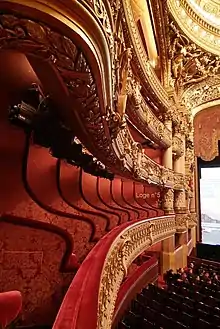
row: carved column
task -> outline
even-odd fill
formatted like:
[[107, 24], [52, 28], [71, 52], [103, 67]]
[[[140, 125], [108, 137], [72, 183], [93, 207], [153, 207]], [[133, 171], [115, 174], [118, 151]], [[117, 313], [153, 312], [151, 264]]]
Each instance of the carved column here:
[[183, 154], [179, 157], [175, 159], [174, 160], [173, 167], [174, 171], [178, 173], [182, 173], [185, 174], [185, 135], [182, 133], [183, 134], [177, 133], [174, 134], [177, 135], [180, 139], [181, 137], [181, 139], [183, 143]]
[[174, 202], [174, 193], [173, 189], [168, 188], [164, 188], [163, 191], [162, 210], [163, 209], [166, 215], [173, 214], [174, 212], [174, 206], [173, 208]]
[[174, 235], [170, 237], [169, 238], [162, 241], [162, 245], [161, 260], [161, 272], [164, 273], [168, 270], [171, 269], [175, 269], [175, 235]]
[[[174, 208], [176, 213], [185, 213], [186, 209], [186, 199], [185, 190], [181, 190], [183, 191], [175, 191], [174, 204]], [[183, 142], [183, 154], [178, 158], [174, 160], [174, 171], [181, 174], [185, 175], [185, 134], [183, 133], [181, 133], [181, 138]]]
[[[163, 210], [164, 210], [166, 215], [175, 213], [174, 212], [173, 207], [174, 197], [174, 193], [172, 189], [164, 188], [163, 193], [163, 201], [162, 199]], [[171, 146], [164, 151], [163, 158], [163, 165], [164, 167], [172, 170], [173, 163], [172, 162], [172, 139], [171, 141]], [[172, 133], [172, 121], [170, 120], [165, 120], [164, 124]]]
[[186, 197], [185, 190], [181, 190], [183, 191], [175, 191], [174, 201], [174, 205], [175, 213], [178, 214], [184, 214], [186, 211]]
[[[172, 139], [171, 141], [171, 146], [164, 151], [163, 158], [163, 166], [167, 168], [172, 170], [173, 166], [172, 159]], [[166, 120], [164, 123], [164, 124], [168, 130], [172, 131], [172, 121], [170, 120]]]

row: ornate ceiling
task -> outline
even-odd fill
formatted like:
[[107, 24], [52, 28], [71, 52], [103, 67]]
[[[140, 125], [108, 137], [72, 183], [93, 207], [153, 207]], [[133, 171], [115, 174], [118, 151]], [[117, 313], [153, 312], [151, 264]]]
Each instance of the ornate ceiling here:
[[171, 13], [174, 19], [177, 23], [183, 32], [194, 42], [199, 46], [208, 51], [212, 52], [213, 54], [220, 55], [220, 47], [219, 49], [220, 41], [220, 5], [219, 1], [187, 0], [168, 0], [168, 6]]

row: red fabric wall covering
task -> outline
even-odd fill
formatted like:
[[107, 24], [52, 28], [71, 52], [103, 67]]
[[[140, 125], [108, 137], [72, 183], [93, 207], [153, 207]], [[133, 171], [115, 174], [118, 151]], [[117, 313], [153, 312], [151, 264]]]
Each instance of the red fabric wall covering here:
[[[121, 179], [116, 178], [112, 183], [104, 179], [98, 179], [85, 173], [80, 177], [80, 170], [62, 161], [60, 163], [60, 168], [56, 159], [50, 156], [48, 150], [35, 145], [30, 146], [29, 154], [27, 164], [27, 173], [26, 177], [27, 183], [33, 195], [30, 194], [24, 186], [24, 180], [22, 176], [22, 169], [24, 173], [23, 161], [25, 142], [25, 135], [22, 129], [9, 124], [7, 116], [7, 109], [9, 105], [9, 97], [5, 94], [1, 97], [0, 126], [0, 169], [1, 173], [0, 196], [0, 214], [15, 216], [32, 221], [45, 223], [67, 231], [74, 241], [74, 248], [72, 251], [75, 255], [74, 265], [83, 261], [88, 253], [94, 246], [97, 240], [104, 236], [109, 229], [113, 228], [119, 223], [126, 223], [127, 221], [147, 218], [148, 208], [146, 201], [142, 203], [137, 201], [133, 194], [133, 182], [126, 183], [122, 192], [122, 184]], [[156, 211], [149, 211], [149, 217], [156, 216]], [[148, 186], [144, 187], [140, 184], [142, 190], [146, 191], [152, 189]], [[93, 230], [95, 231], [93, 238], [92, 236]], [[28, 251], [29, 245], [26, 246]]]
[[62, 273], [61, 270], [66, 268], [61, 268], [62, 262], [67, 251], [68, 251], [68, 259], [70, 259], [70, 248], [72, 248], [70, 238], [65, 232], [61, 232], [49, 225], [35, 221], [32, 223], [24, 221], [23, 219], [10, 217], [1, 218], [0, 225], [0, 243], [1, 247], [0, 260], [0, 291], [20, 290], [23, 301], [22, 313], [23, 325], [29, 325], [52, 324], [59, 308], [63, 297], [74, 275], [74, 269], [72, 268], [73, 273]]
[[126, 180], [122, 180], [121, 185], [121, 193], [124, 200], [128, 205], [138, 211], [139, 217], [144, 219], [149, 218], [149, 211], [139, 206], [134, 197], [133, 184], [133, 182], [131, 181]]

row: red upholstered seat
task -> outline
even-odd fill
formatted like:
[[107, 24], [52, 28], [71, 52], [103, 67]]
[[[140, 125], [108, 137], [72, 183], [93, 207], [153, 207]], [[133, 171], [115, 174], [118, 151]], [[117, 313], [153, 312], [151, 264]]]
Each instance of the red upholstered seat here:
[[22, 307], [22, 297], [20, 292], [18, 291], [8, 291], [10, 292], [6, 292], [0, 293], [0, 324], [3, 328], [15, 319], [19, 313]]

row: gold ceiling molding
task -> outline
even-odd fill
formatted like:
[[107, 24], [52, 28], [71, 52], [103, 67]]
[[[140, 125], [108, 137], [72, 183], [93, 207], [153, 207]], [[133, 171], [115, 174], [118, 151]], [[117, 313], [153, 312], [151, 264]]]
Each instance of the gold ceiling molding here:
[[107, 255], [104, 263], [100, 282], [98, 304], [97, 325], [97, 329], [111, 329], [114, 310], [117, 297], [120, 286], [127, 272], [127, 270], [135, 258], [148, 248], [150, 246], [156, 243], [174, 235], [176, 231], [175, 222], [175, 216], [169, 216], [162, 218], [142, 221], [134, 224], [125, 229], [120, 233], [112, 244]]
[[202, 8], [192, 0], [168, 0], [168, 4], [169, 10], [174, 19], [177, 23], [183, 32], [196, 44], [207, 51], [220, 56], [220, 29], [214, 25], [208, 21], [208, 15], [204, 18], [200, 13], [202, 9], [200, 10], [197, 8]]

